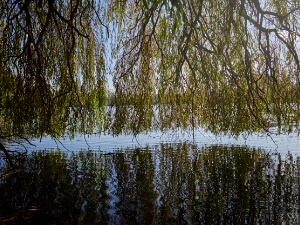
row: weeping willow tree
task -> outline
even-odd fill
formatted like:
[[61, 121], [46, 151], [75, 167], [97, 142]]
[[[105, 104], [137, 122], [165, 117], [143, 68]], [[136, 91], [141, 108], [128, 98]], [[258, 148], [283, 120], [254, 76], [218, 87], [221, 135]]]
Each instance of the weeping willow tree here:
[[1, 142], [17, 137], [24, 138], [41, 137], [48, 134], [56, 138], [67, 132], [71, 137], [76, 132], [88, 133], [94, 131], [95, 128], [102, 129], [104, 120], [105, 82], [105, 50], [104, 42], [108, 35], [103, 20], [103, 3], [96, 1], [73, 0], [67, 1], [2, 0], [0, 4], [0, 149], [6, 151]]
[[[227, 133], [235, 135], [245, 131], [268, 130], [273, 123], [278, 124], [279, 130], [293, 126], [298, 127], [300, 116], [300, 67], [299, 63], [300, 33], [300, 2], [295, 0], [267, 0], [263, 1], [255, 0], [159, 0], [125, 1], [114, 0], [110, 6], [114, 13], [117, 29], [116, 50], [118, 56], [114, 74], [114, 83], [116, 90], [116, 108], [111, 119], [111, 128], [116, 134], [128, 129], [136, 133], [146, 129], [185, 128], [201, 126], [216, 133]], [[156, 102], [156, 108], [151, 106]]]
[[[0, 134], [1, 142], [16, 137], [28, 138], [49, 135], [56, 138], [66, 133], [72, 137], [75, 132], [86, 133], [107, 130], [117, 135], [123, 132], [129, 132], [135, 135], [143, 131], [182, 128], [187, 129], [201, 126], [216, 133], [238, 134], [245, 131], [267, 130], [275, 121], [280, 130], [291, 125], [298, 127], [300, 116], [300, 74], [299, 56], [300, 40], [299, 25], [300, 5], [299, 1], [267, 0], [263, 1], [253, 0], [187, 0], [97, 1], [69, 0], [65, 1], [27, 0], [1, 0], [0, 5]], [[109, 111], [105, 111], [105, 92], [106, 68], [108, 64], [113, 65], [113, 80], [115, 91], [114, 107]], [[109, 58], [105, 49], [111, 44], [115, 46], [110, 51], [113, 57]], [[6, 149], [0, 143], [0, 149]]]

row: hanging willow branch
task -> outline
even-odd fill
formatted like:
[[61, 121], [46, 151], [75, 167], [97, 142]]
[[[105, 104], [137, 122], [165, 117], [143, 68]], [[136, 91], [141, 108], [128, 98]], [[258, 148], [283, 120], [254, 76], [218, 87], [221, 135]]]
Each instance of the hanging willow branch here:
[[[105, 78], [104, 45], [105, 39], [102, 28], [104, 23], [103, 2], [99, 1], [89, 1], [77, 0], [63, 1], [41, 0], [37, 1], [29, 0], [2, 0], [0, 4], [0, 122], [1, 137], [11, 137], [16, 134], [22, 138], [26, 136], [30, 138], [48, 135], [58, 139], [63, 135], [74, 136], [75, 132], [88, 133], [102, 130], [104, 125], [105, 87]], [[8, 152], [1, 143], [0, 148], [5, 154], [11, 166], [14, 170], [16, 169]], [[3, 142], [9, 140], [4, 138]]]
[[[141, 106], [145, 107], [148, 103], [138, 94], [134, 90], [139, 89], [139, 93], [147, 93], [147, 96], [155, 96], [156, 110], [153, 114], [152, 121], [146, 129], [160, 129], [181, 127], [185, 128], [197, 126], [203, 126], [212, 131], [218, 133], [222, 132], [236, 134], [246, 131], [250, 132], [263, 129], [268, 131], [270, 124], [277, 123], [280, 131], [292, 125], [297, 127], [300, 120], [300, 106], [298, 100], [300, 96], [300, 85], [299, 81], [300, 73], [299, 55], [300, 49], [300, 5], [295, 1], [283, 1], [233, 0], [222, 1], [218, 0], [210, 0], [134, 1], [126, 1], [126, 8], [117, 0], [110, 3], [116, 8], [120, 7], [116, 19], [122, 21], [118, 27], [119, 37], [115, 51], [119, 51], [114, 75], [115, 79], [116, 95], [126, 99], [132, 99], [129, 104], [133, 106], [128, 108], [127, 117], [122, 119], [122, 124], [129, 124], [123, 128], [131, 130], [133, 125], [149, 117], [134, 111]], [[149, 67], [147, 71], [140, 69], [143, 62], [143, 48], [147, 48], [151, 54], [147, 61]], [[116, 101], [116, 107], [122, 108], [122, 101]], [[118, 118], [114, 120], [113, 129], [119, 122]], [[148, 78], [148, 85], [143, 85]], [[134, 117], [135, 113], [141, 117]], [[115, 129], [117, 133], [121, 130]], [[143, 41], [147, 38], [148, 42]]]
[[[4, 122], [1, 128], [4, 136], [16, 133], [39, 137], [46, 134], [58, 137], [68, 130], [72, 136], [76, 131], [85, 132], [91, 132], [95, 127], [90, 127], [89, 120], [97, 120], [96, 127], [101, 128], [103, 123], [104, 91], [105, 87], [104, 66], [104, 51], [101, 27], [102, 22], [101, 2], [76, 0], [59, 2], [42, 0], [38, 1], [29, 0], [21, 1], [4, 1], [0, 2], [0, 71], [1, 75], [0, 82], [1, 89], [0, 96], [0, 106], [1, 112], [0, 116]], [[84, 112], [89, 109], [89, 114]], [[97, 32], [95, 28], [100, 28]]]

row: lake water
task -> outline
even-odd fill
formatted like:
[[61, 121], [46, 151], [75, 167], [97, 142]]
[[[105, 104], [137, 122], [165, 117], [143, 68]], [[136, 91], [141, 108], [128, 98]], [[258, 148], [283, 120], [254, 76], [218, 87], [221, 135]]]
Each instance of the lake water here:
[[[162, 132], [150, 132], [146, 134], [141, 134], [134, 137], [130, 135], [120, 135], [116, 137], [109, 135], [102, 134], [100, 135], [76, 135], [74, 139], [62, 138], [58, 141], [48, 137], [44, 137], [41, 139], [35, 139], [30, 142], [34, 145], [30, 145], [25, 142], [23, 143], [29, 152], [39, 150], [48, 150], [59, 149], [67, 151], [94, 150], [100, 150], [106, 152], [112, 152], [119, 149], [143, 147], [155, 146], [159, 144], [168, 143], [180, 143], [185, 142], [197, 144], [199, 147], [213, 145], [229, 145], [253, 147], [272, 151], [276, 151], [283, 154], [290, 152], [296, 154], [300, 153], [300, 136], [296, 133], [292, 133], [288, 134], [284, 133], [277, 135], [277, 127], [273, 127], [269, 133], [264, 132], [249, 134], [244, 133], [237, 137], [231, 137], [224, 135], [215, 135], [200, 128], [195, 130], [194, 134], [190, 131], [177, 130]], [[20, 145], [13, 143], [9, 143], [6, 148], [13, 150], [20, 149]]]
[[[0, 224], [198, 224], [300, 224], [300, 160], [298, 152], [300, 138], [296, 134], [280, 135], [261, 133], [233, 138], [217, 136], [200, 129], [193, 134], [177, 130], [172, 132], [143, 134], [134, 138], [124, 135], [117, 137], [107, 135], [77, 136], [71, 141], [67, 139], [58, 142], [48, 138], [32, 141], [36, 146], [28, 146], [28, 156], [14, 158], [20, 172], [0, 177]], [[0, 176], [9, 171], [3, 162], [0, 166]], [[6, 146], [12, 150], [18, 147], [12, 144]]]

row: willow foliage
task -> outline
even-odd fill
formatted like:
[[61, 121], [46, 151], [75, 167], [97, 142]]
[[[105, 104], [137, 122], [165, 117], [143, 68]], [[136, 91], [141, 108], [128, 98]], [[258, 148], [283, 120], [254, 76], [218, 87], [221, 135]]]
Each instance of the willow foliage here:
[[[183, 0], [125, 1], [116, 0], [111, 2], [111, 8], [115, 9], [116, 21], [120, 21], [118, 28], [119, 37], [116, 48], [118, 55], [114, 77], [114, 84], [116, 88], [116, 108], [112, 128], [117, 133], [121, 131], [120, 127], [137, 131], [141, 129], [158, 129], [182, 127], [187, 128], [192, 127], [203, 126], [216, 133], [221, 132], [235, 134], [245, 131], [267, 130], [275, 121], [279, 126], [280, 130], [287, 128], [291, 125], [298, 125], [300, 117], [299, 102], [300, 96], [300, 70], [299, 59], [300, 37], [300, 1], [269, 0], [265, 1], [253, 0]], [[156, 109], [150, 106], [156, 102]]]
[[[238, 134], [245, 131], [267, 130], [274, 121], [278, 124], [280, 130], [299, 123], [300, 76], [299, 54], [300, 40], [299, 25], [300, 5], [298, 1], [269, 0], [265, 1], [251, 0], [189, 0], [95, 1], [73, 0], [64, 1], [4, 0], [0, 4], [0, 137], [17, 136], [42, 136], [46, 134], [58, 137], [66, 131], [72, 136], [76, 132], [88, 133], [105, 129], [117, 135], [125, 131], [137, 134], [146, 130], [185, 128], [203, 126], [216, 133]], [[105, 108], [105, 96], [106, 68], [108, 64], [116, 66], [112, 69], [115, 92], [114, 106], [106, 115]], [[115, 46], [107, 53], [111, 43]]]
[[77, 131], [88, 133], [96, 126], [100, 129], [103, 125], [103, 112], [105, 91], [104, 62], [104, 40], [106, 36], [101, 28], [106, 28], [101, 24], [103, 16], [101, 1], [72, 0], [68, 1], [35, 1], [31, 0], [19, 1], [3, 0], [0, 4], [0, 118], [1, 125], [0, 138], [11, 136], [41, 136], [49, 134], [57, 138], [67, 130], [71, 136]]

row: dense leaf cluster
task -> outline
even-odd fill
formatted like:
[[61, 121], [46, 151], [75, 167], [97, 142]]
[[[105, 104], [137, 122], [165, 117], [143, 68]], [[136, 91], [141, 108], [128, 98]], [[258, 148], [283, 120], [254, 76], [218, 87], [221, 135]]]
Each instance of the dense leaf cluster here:
[[[150, 128], [150, 119], [155, 113], [158, 123], [157, 128], [192, 127], [203, 126], [217, 133], [222, 132], [236, 134], [245, 131], [267, 130], [274, 122], [279, 125], [279, 129], [288, 128], [292, 125], [298, 125], [299, 117], [299, 100], [300, 68], [299, 61], [300, 35], [299, 31], [300, 27], [300, 6], [298, 1], [292, 1], [270, 0], [266, 1], [250, 0], [181, 0], [163, 1], [159, 0], [151, 1], [128, 1], [116, 21], [124, 21], [119, 24], [119, 34], [118, 49], [120, 53], [115, 72], [116, 102], [117, 112], [128, 113], [127, 119], [115, 121], [116, 132], [121, 131], [120, 127], [142, 130]], [[155, 112], [147, 105], [153, 95], [157, 96], [156, 101], [157, 107]], [[122, 116], [116, 113], [115, 118]], [[115, 6], [121, 3], [115, 1]]]
[[[238, 134], [244, 131], [268, 130], [271, 124], [276, 122], [280, 129], [298, 124], [300, 117], [299, 109], [300, 89], [299, 41], [300, 37], [300, 3], [295, 0], [269, 0], [265, 1], [251, 0], [189, 0], [95, 1], [73, 0], [64, 1], [2, 0], [0, 6], [0, 107], [1, 137], [16, 136], [42, 136], [46, 134], [58, 137], [66, 131], [72, 136], [77, 131], [85, 133], [93, 132], [96, 127], [99, 131], [105, 129], [117, 135], [125, 131], [137, 134], [146, 130], [177, 128], [191, 128], [202, 126], [216, 133], [224, 133]], [[113, 108], [105, 112], [105, 82], [108, 75], [107, 71], [112, 71], [114, 90], [110, 103], [114, 104]], [[111, 70], [106, 70], [104, 65], [111, 65]]]
[[101, 127], [105, 87], [104, 70], [104, 60], [103, 31], [95, 28], [100, 27], [102, 22], [101, 5], [96, 1], [35, 1], [31, 0], [21, 1], [2, 0], [0, 4], [0, 116], [1, 125], [0, 137], [15, 136], [42, 136], [46, 133], [56, 137], [62, 135], [67, 129], [71, 136], [75, 131], [88, 132], [96, 125]]

